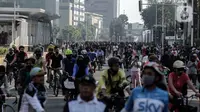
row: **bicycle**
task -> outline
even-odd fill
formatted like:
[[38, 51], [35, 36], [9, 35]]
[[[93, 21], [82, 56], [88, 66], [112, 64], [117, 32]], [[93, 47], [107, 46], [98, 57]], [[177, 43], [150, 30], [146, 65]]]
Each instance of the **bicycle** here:
[[66, 89], [65, 93], [64, 91], [65, 96], [64, 100], [67, 101], [69, 101], [75, 98], [76, 96], [76, 92], [73, 77], [72, 79], [72, 75], [71, 77], [67, 72], [64, 72], [65, 75], [63, 75], [63, 79], [64, 79], [63, 85]]
[[[61, 77], [57, 72], [62, 69], [58, 68], [53, 68], [49, 67], [47, 68], [53, 71], [53, 77], [50, 78], [50, 87], [54, 88], [53, 89], [53, 92], [56, 97], [58, 96], [61, 83]], [[53, 80], [53, 84], [52, 82]]]
[[[173, 103], [172, 109], [171, 107], [170, 112], [178, 112], [176, 111], [181, 112], [197, 112], [198, 108], [196, 107], [190, 106], [189, 104], [193, 98], [197, 97], [196, 98], [198, 97], [196, 95], [192, 95], [190, 96], [184, 96], [177, 98], [177, 100], [172, 103], [176, 102], [175, 103], [174, 105]], [[190, 102], [189, 101], [190, 97], [191, 98]]]
[[13, 104], [13, 106], [9, 105], [10, 104], [5, 103], [6, 97], [5, 95], [0, 95], [0, 106], [1, 108], [0, 112], [16, 112], [14, 108], [12, 107], [17, 105], [17, 96], [15, 96], [15, 101], [11, 104]]

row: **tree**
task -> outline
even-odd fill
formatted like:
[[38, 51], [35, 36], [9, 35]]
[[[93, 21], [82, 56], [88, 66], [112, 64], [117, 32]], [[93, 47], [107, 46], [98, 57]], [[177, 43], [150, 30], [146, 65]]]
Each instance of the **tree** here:
[[69, 25], [67, 26], [63, 29], [62, 30], [62, 39], [69, 41], [75, 41], [79, 39], [80, 39], [81, 36], [80, 29], [74, 26]]
[[[156, 23], [156, 7], [155, 5], [151, 5], [149, 6], [145, 9], [143, 11], [141, 14], [143, 20], [145, 25], [148, 29], [151, 29]], [[164, 13], [165, 19], [164, 17], [164, 22], [166, 26], [167, 27], [169, 27], [172, 23], [175, 27], [174, 18], [175, 20], [175, 6], [171, 5], [173, 6], [168, 5], [166, 6], [164, 6]], [[157, 8], [157, 24], [162, 24], [162, 7], [161, 3], [158, 3]]]
[[116, 36], [115, 37], [115, 41], [119, 41], [117, 40], [123, 36], [125, 36], [125, 25], [128, 24], [128, 17], [125, 15], [123, 14], [121, 15], [117, 18], [115, 18], [111, 21], [110, 28], [110, 37]]
[[54, 25], [52, 29], [52, 33], [53, 37], [51, 40], [52, 42], [54, 37], [55, 38], [57, 38], [60, 31], [60, 28], [58, 26]]

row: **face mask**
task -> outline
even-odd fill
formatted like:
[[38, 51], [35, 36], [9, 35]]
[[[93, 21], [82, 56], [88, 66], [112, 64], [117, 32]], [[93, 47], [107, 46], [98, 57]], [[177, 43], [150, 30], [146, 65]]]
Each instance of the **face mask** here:
[[41, 57], [43, 55], [39, 54], [36, 54], [36, 57]]
[[27, 70], [31, 70], [33, 66], [32, 65], [28, 65], [26, 66]]
[[146, 86], [150, 86], [154, 83], [155, 79], [155, 76], [143, 75], [142, 80], [142, 81], [145, 87]]
[[112, 70], [111, 68], [113, 75], [116, 75], [118, 72], [118, 70]]

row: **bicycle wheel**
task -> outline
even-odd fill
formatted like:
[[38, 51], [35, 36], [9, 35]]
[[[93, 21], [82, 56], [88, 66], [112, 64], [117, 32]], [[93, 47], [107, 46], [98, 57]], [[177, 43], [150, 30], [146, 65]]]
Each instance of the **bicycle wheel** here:
[[0, 111], [5, 112], [15, 112], [15, 109], [11, 106], [8, 104], [3, 104], [2, 106], [2, 110]]
[[57, 97], [59, 92], [59, 84], [58, 86], [59, 82], [57, 78], [57, 77], [54, 78], [54, 82], [53, 91], [55, 96]]
[[126, 80], [130, 83], [132, 83], [132, 79], [131, 75], [128, 75], [126, 78]]

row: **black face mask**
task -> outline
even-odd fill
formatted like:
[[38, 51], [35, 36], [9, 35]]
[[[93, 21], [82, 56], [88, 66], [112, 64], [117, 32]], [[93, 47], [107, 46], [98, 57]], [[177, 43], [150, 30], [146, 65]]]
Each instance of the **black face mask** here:
[[37, 59], [38, 58], [42, 56], [42, 54], [36, 54]]
[[72, 57], [73, 56], [69, 55], [65, 57], [67, 57], [67, 59], [71, 59]]
[[33, 65], [27, 65], [26, 68], [29, 72], [33, 67]]
[[112, 75], [116, 75], [118, 72], [118, 70], [115, 70], [111, 69]]
[[13, 52], [9, 52], [9, 54], [13, 54]]

